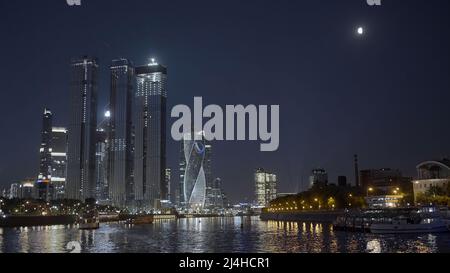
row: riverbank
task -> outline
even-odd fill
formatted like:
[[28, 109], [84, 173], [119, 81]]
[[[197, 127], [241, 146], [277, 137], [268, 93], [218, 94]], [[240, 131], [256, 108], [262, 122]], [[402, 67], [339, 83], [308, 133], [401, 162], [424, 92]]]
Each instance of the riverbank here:
[[[3, 228], [29, 227], [38, 226], [45, 226], [68, 225], [72, 225], [76, 224], [77, 220], [77, 216], [73, 215], [40, 216], [38, 215], [6, 215], [4, 216], [0, 216], [0, 227]], [[124, 222], [131, 219], [136, 218], [136, 215], [118, 214], [107, 214], [103, 215], [99, 215], [99, 221], [102, 223], [107, 223]], [[173, 214], [167, 214], [165, 215], [151, 215], [152, 221], [173, 220], [177, 220], [177, 215]]]
[[301, 221], [307, 222], [326, 223], [333, 223], [338, 217], [345, 212], [337, 209], [336, 211], [323, 211], [301, 212], [275, 213], [264, 212], [260, 215], [260, 219], [264, 221], [296, 221], [294, 222]]
[[9, 216], [4, 216], [0, 217], [0, 227], [5, 227], [9, 228], [16, 227], [24, 227], [41, 226], [64, 225], [71, 225], [76, 223], [76, 217], [72, 215], [47, 216], [17, 216], [11, 215]]

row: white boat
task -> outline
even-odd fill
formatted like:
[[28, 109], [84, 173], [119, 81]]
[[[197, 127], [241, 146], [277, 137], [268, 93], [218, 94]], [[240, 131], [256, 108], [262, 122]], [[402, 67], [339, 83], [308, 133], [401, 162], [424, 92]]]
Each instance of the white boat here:
[[436, 233], [449, 232], [447, 223], [440, 218], [418, 218], [414, 219], [402, 216], [393, 218], [391, 222], [385, 223], [373, 223], [370, 227], [371, 232], [377, 234], [389, 234], [412, 233]]

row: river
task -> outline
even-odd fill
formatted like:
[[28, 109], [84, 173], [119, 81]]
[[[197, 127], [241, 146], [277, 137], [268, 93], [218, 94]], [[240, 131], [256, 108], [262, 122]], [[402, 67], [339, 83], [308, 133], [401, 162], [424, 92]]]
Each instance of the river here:
[[82, 231], [73, 226], [61, 226], [26, 228], [0, 228], [0, 252], [7, 253], [53, 253], [70, 252], [68, 249], [85, 253], [234, 253], [358, 253], [362, 252], [389, 253], [450, 253], [450, 233], [434, 234], [381, 235], [333, 231], [331, 225], [326, 224], [271, 222], [264, 222], [255, 217], [213, 218], [169, 220], [157, 222], [151, 225], [135, 226], [131, 227], [120, 223], [102, 224], [100, 229], [91, 231]]

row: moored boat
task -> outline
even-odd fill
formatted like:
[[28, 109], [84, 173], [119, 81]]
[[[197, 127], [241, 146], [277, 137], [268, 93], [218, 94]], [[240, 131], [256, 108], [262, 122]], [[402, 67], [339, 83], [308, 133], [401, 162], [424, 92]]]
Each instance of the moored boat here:
[[136, 215], [131, 217], [126, 220], [126, 223], [132, 225], [139, 225], [152, 224], [154, 220], [154, 216], [152, 215]]
[[343, 215], [339, 216], [333, 224], [333, 228], [336, 230], [369, 232], [379, 234], [413, 233], [437, 233], [450, 231], [448, 223], [443, 218], [438, 208], [432, 207], [421, 207], [419, 208], [378, 209], [371, 209], [348, 212]]
[[100, 229], [100, 220], [99, 215], [97, 210], [93, 209], [83, 213], [78, 219], [79, 229], [84, 230]]
[[370, 229], [372, 233], [379, 234], [388, 234], [411, 233], [440, 233], [449, 231], [447, 224], [443, 220], [439, 218], [419, 218], [415, 219], [402, 216], [395, 218], [389, 223], [375, 223], [371, 225]]

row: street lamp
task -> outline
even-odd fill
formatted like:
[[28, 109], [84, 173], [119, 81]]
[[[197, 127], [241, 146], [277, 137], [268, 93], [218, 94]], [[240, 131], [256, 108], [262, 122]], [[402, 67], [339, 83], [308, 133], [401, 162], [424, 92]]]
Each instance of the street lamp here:
[[367, 195], [366, 193], [367, 197], [369, 197], [369, 192], [373, 192], [374, 189], [371, 187], [370, 186], [367, 190]]
[[321, 208], [321, 203], [319, 199], [317, 198], [315, 198], [314, 201], [318, 203], [318, 207], [320, 211]]

